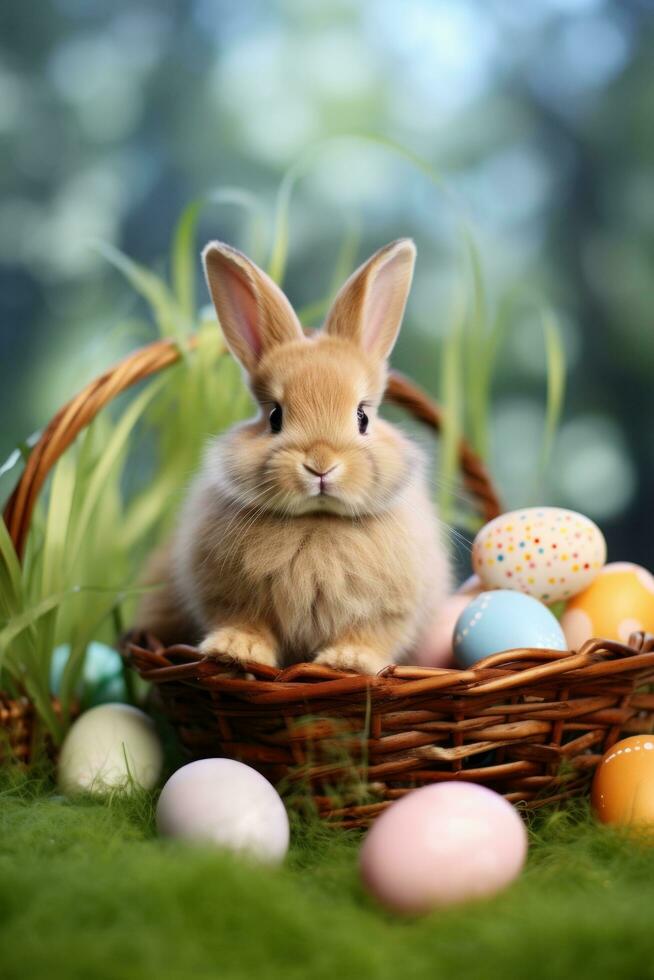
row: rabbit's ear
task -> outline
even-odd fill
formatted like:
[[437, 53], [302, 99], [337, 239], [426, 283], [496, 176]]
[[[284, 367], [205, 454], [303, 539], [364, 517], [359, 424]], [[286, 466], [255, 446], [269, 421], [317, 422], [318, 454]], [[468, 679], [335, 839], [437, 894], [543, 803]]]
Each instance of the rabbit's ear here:
[[226, 244], [214, 241], [209, 243], [202, 253], [206, 279], [223, 333], [230, 350], [250, 373], [255, 369], [263, 354], [272, 347], [304, 336], [299, 320], [285, 295], [270, 277], [238, 250]]
[[353, 273], [339, 292], [329, 312], [325, 326], [326, 333], [354, 341], [368, 353], [383, 360], [389, 356], [400, 328], [412, 279], [416, 250], [414, 243], [409, 239], [400, 239], [379, 250], [365, 263]]

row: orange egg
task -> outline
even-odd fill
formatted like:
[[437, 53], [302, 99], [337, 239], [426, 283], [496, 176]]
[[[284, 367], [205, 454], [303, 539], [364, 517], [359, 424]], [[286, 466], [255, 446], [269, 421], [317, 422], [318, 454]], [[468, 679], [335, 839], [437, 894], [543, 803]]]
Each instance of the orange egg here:
[[654, 578], [646, 569], [631, 563], [621, 562], [606, 565], [588, 588], [569, 601], [561, 620], [561, 624], [571, 649], [578, 649], [588, 638], [597, 637], [620, 641], [626, 644], [631, 633], [640, 630], [654, 633]]
[[603, 823], [623, 825], [634, 824], [654, 824], [654, 735], [640, 735], [627, 738], [617, 743], [605, 753], [596, 770], [592, 790], [592, 806], [599, 820]]

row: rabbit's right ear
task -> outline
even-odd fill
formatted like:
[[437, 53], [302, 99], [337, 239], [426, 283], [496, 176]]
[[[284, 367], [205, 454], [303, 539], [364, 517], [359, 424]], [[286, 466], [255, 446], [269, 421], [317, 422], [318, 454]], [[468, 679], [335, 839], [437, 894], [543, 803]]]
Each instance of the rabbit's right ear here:
[[393, 347], [400, 328], [411, 283], [416, 254], [415, 244], [409, 239], [400, 239], [380, 249], [366, 262], [353, 273], [338, 293], [327, 316], [324, 329], [327, 334], [354, 341], [369, 354], [383, 361], [387, 359]]
[[266, 351], [277, 345], [304, 337], [301, 325], [286, 296], [267, 274], [236, 249], [224, 243], [214, 241], [207, 245], [202, 254], [206, 278], [221, 328], [231, 351], [249, 372], [253, 371]]

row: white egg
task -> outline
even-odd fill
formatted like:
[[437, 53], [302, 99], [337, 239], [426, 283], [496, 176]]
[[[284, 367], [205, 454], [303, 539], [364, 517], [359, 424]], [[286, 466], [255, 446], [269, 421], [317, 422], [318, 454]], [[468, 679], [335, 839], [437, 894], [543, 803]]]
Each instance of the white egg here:
[[61, 748], [58, 767], [58, 782], [63, 792], [70, 793], [85, 791], [103, 793], [118, 788], [128, 791], [137, 788], [152, 789], [160, 776], [163, 763], [163, 751], [152, 720], [137, 708], [122, 703], [110, 703], [95, 707], [85, 713], [72, 725]]
[[473, 568], [487, 589], [506, 589], [522, 592], [548, 604], [568, 599], [586, 589], [597, 576], [606, 561], [606, 543], [600, 530], [590, 519], [573, 511], [552, 507], [534, 507], [503, 514], [484, 526], [477, 535], [473, 544], [472, 559]]
[[289, 839], [289, 821], [283, 802], [274, 787], [256, 770], [240, 762], [224, 758], [209, 758], [188, 764], [174, 773], [164, 786], [157, 807], [157, 827], [160, 834], [200, 842], [208, 842], [236, 852], [244, 852], [267, 863], [281, 863], [288, 849]]

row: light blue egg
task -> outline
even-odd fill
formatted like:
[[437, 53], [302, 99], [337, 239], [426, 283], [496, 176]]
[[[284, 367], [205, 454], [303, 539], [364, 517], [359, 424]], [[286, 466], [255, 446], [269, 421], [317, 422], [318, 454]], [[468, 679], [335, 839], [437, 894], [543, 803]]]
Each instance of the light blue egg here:
[[456, 623], [453, 640], [455, 657], [459, 666], [465, 668], [490, 655], [514, 648], [546, 648], [560, 650], [568, 650], [564, 634], [555, 616], [537, 599], [522, 593], [506, 590], [482, 592], [463, 611]]
[[[85, 707], [110, 702], [127, 700], [127, 693], [125, 685], [122, 661], [118, 651], [99, 642], [91, 642], [86, 650], [81, 677], [77, 685], [76, 695]], [[63, 674], [70, 655], [70, 645], [64, 644], [55, 648], [51, 663], [51, 690], [56, 695], [60, 694]]]

